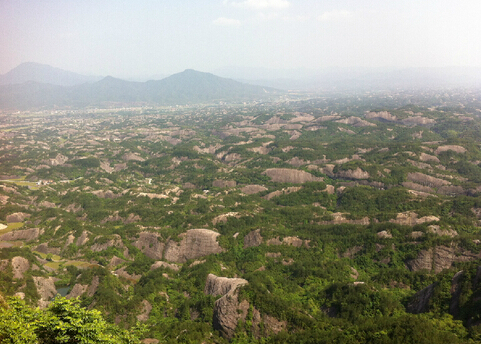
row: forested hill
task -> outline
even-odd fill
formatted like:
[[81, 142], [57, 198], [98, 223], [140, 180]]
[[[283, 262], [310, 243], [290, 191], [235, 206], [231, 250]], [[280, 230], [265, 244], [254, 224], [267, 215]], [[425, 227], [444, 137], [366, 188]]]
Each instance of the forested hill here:
[[[437, 90], [419, 93], [405, 92], [350, 95], [288, 102], [187, 107], [142, 107], [6, 113], [0, 119], [0, 295], [0, 342], [17, 334], [18, 324], [33, 324], [24, 333], [38, 338], [68, 329], [71, 336], [90, 328], [96, 321], [103, 330], [88, 332], [94, 335], [128, 335], [111, 324], [146, 337], [148, 343], [251, 343], [402, 344], [481, 343], [481, 91]], [[121, 88], [124, 81], [108, 78], [101, 83]], [[58, 294], [80, 301], [51, 300]]]
[[108, 76], [96, 82], [70, 86], [65, 86], [35, 81], [34, 74], [31, 79], [24, 75], [21, 80], [29, 80], [25, 82], [0, 86], [0, 109], [17, 109], [48, 108], [55, 107], [59, 108], [108, 105], [113, 103], [122, 105], [176, 105], [264, 100], [283, 93], [279, 90], [246, 84], [229, 79], [218, 77], [212, 74], [189, 70], [185, 71], [157, 81], [139, 82], [126, 81]]

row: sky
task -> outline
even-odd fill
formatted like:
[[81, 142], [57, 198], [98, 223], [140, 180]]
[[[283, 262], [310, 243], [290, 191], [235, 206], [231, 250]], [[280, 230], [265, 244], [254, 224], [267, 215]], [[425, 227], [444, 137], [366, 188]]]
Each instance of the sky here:
[[323, 70], [336, 67], [390, 68], [467, 66], [481, 68], [481, 0], [203, 0], [0, 0], [0, 75], [25, 62], [36, 62], [87, 75], [126, 77], [173, 74], [189, 68], [210, 73], [228, 67], [251, 68], [267, 68], [273, 70]]

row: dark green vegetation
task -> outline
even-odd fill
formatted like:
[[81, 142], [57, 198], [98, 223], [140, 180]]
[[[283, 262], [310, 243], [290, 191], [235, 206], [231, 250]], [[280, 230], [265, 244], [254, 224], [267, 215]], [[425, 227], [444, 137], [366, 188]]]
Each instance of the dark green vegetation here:
[[[20, 295], [28, 306], [49, 307], [39, 312], [11, 298], [8, 309], [23, 323], [35, 315], [38, 319], [24, 335], [42, 337], [48, 319], [59, 322], [55, 309], [61, 306], [77, 314], [89, 314], [102, 325], [93, 336], [138, 334], [138, 321], [146, 326], [143, 336], [164, 343], [454, 343], [481, 343], [481, 186], [480, 97], [479, 93], [434, 92], [415, 95], [399, 94], [328, 98], [253, 106], [219, 106], [192, 108], [140, 108], [7, 114], [1, 117], [0, 174], [4, 176], [0, 189], [0, 291], [6, 296]], [[68, 298], [79, 298], [79, 304], [61, 299], [47, 305], [61, 288], [67, 288]], [[12, 331], [12, 323], [1, 323], [0, 334]], [[115, 322], [127, 332], [112, 327]]]

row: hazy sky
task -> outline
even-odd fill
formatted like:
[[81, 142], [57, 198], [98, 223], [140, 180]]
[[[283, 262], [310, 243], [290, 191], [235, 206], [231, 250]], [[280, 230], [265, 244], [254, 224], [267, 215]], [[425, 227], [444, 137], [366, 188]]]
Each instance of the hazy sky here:
[[481, 66], [481, 0], [151, 0], [124, 1], [118, 0], [0, 0], [0, 75], [24, 62], [37, 62], [84, 74], [126, 76], [169, 74], [191, 68], [202, 71], [214, 71], [218, 68], [230, 66], [282, 69], [286, 68], [369, 67]]

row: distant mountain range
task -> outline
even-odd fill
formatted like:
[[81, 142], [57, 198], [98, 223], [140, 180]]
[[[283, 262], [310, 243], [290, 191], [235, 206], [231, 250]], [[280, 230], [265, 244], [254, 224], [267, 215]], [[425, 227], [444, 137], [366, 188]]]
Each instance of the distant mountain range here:
[[240, 101], [265, 99], [273, 95], [281, 94], [284, 92], [271, 88], [258, 86], [244, 83], [193, 70], [186, 70], [163, 79], [144, 82], [133, 82], [115, 78], [108, 76], [99, 80], [94, 77], [88, 77], [40, 64], [29, 63], [21, 65], [0, 77], [0, 105], [1, 109], [28, 109], [32, 108], [100, 106], [108, 103], [137, 104], [181, 105], [227, 101]]
[[0, 75], [0, 85], [19, 84], [27, 82], [35, 82], [63, 86], [72, 86], [84, 83], [99, 81], [103, 77], [95, 76], [87, 76], [64, 70], [47, 65], [31, 62], [27, 62], [21, 64], [5, 74]]

